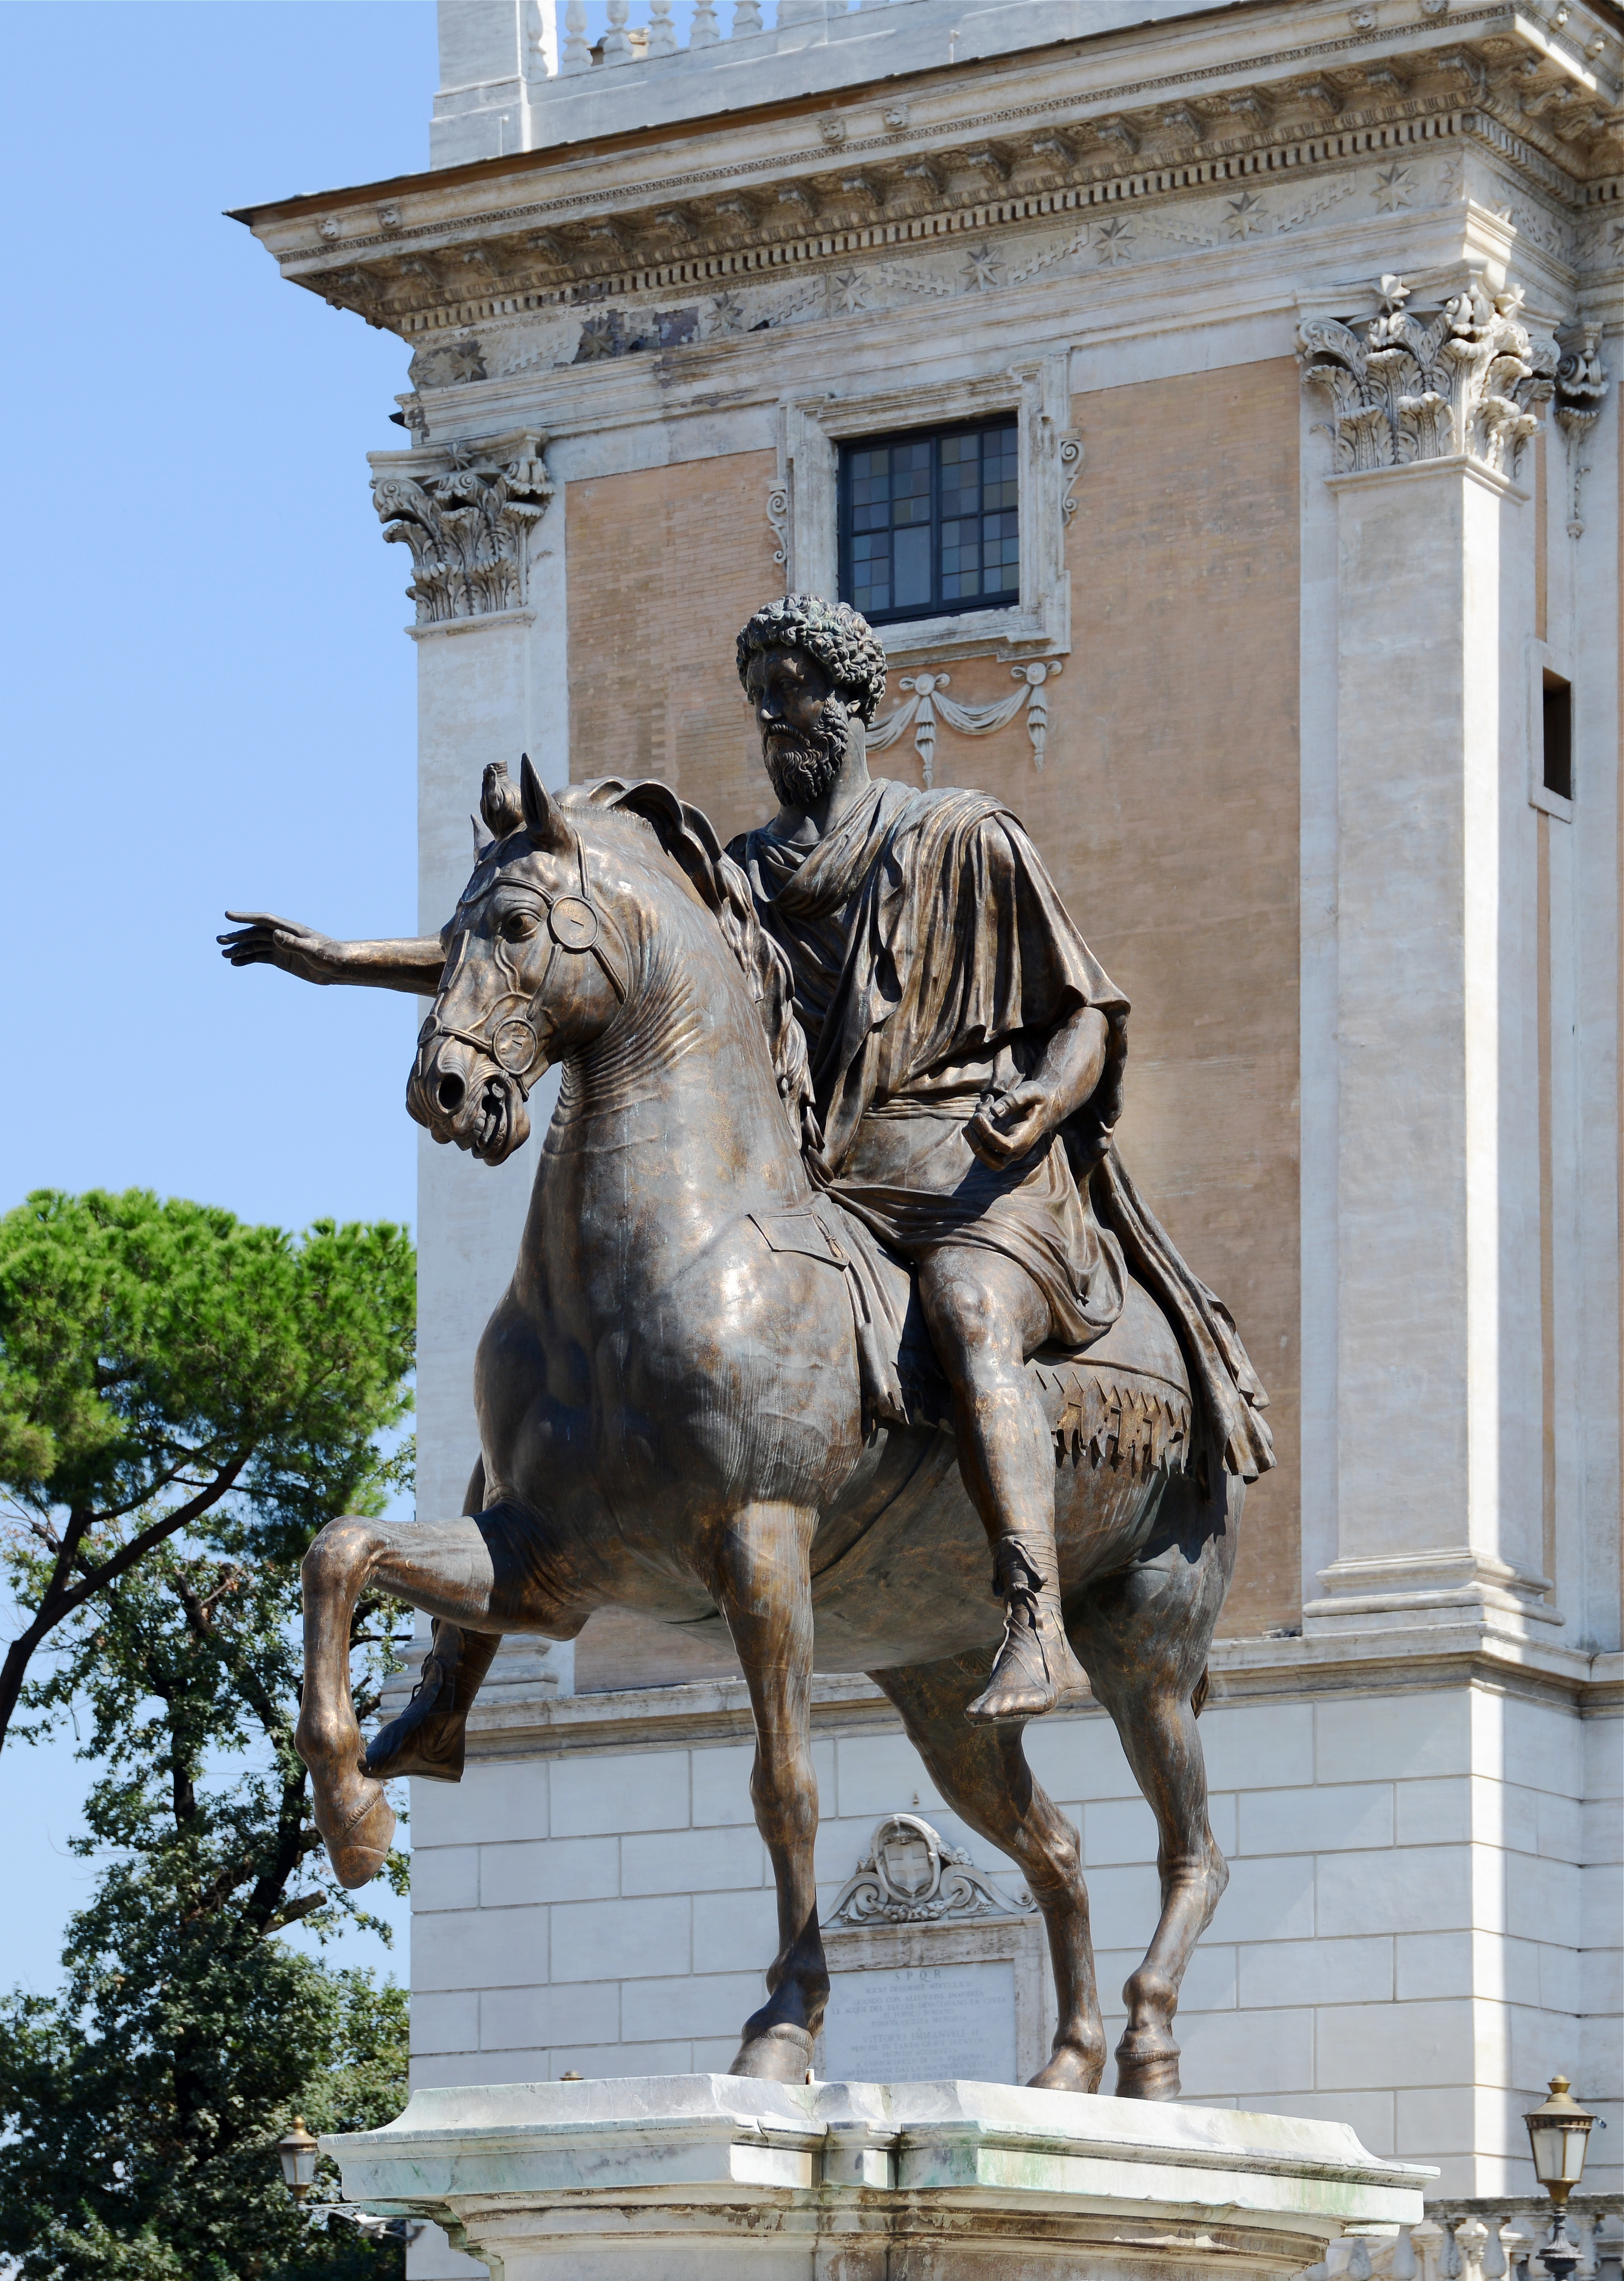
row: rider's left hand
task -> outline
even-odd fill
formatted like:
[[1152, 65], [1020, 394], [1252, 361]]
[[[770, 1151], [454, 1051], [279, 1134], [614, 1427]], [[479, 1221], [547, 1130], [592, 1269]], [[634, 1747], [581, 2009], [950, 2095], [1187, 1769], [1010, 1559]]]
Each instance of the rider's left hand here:
[[1051, 1102], [1045, 1088], [1030, 1079], [981, 1104], [965, 1128], [966, 1138], [976, 1155], [994, 1170], [1001, 1170], [1023, 1157], [1048, 1134], [1052, 1124]]

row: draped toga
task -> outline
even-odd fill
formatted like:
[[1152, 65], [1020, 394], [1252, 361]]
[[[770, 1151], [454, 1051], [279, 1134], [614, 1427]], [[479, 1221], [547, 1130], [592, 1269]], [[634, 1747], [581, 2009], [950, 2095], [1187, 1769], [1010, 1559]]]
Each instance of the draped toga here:
[[[1121, 1106], [1128, 1007], [1083, 941], [1018, 820], [995, 799], [968, 790], [919, 791], [881, 779], [821, 841], [802, 849], [762, 828], [733, 840], [725, 854], [708, 818], [660, 781], [607, 778], [573, 789], [565, 800], [630, 812], [649, 826], [715, 916], [746, 976], [795, 1121], [806, 1081], [801, 1038], [809, 1055], [815, 1131], [802, 1134], [808, 1170], [875, 1239], [912, 1259], [948, 1243], [990, 1249], [1020, 1261], [1048, 1299], [1057, 1342], [1086, 1347], [1116, 1320], [1129, 1272], [1166, 1315], [1186, 1358], [1196, 1405], [1198, 1470], [1209, 1458], [1249, 1481], [1275, 1464], [1263, 1390], [1225, 1305], [1195, 1276], [1135, 1188], [1111, 1138]], [[1106, 1067], [1091, 1099], [1022, 1162], [994, 1173], [971, 1152], [963, 1129], [982, 1098], [1032, 1074], [1055, 1030], [1083, 1006], [1096, 1006], [1107, 1021]], [[895, 1377], [870, 1326], [858, 1339], [870, 1396]], [[874, 1307], [885, 1304], [874, 1277], [858, 1274]]]
[[1119, 1242], [1099, 1226], [1059, 1133], [1048, 1135], [1016, 1164], [994, 1171], [972, 1152], [964, 1128], [981, 1102], [1032, 1075], [1054, 1032], [1084, 1008], [1097, 1008], [1117, 1035], [1129, 1008], [1078, 932], [1020, 823], [998, 801], [973, 790], [924, 792], [881, 779], [821, 840], [806, 848], [758, 829], [729, 849], [748, 872], [760, 917], [790, 958], [823, 1139], [820, 1164], [831, 1193], [895, 1252], [917, 1262], [948, 1246], [999, 1251], [1022, 1265], [1047, 1301], [1056, 1341], [1079, 1349], [1109, 1328], [1122, 1307], [1126, 1272]]
[[[1019, 1262], [1048, 1301], [1055, 1342], [1085, 1349], [1117, 1318], [1129, 1270], [1168, 1314], [1191, 1370], [1204, 1444], [1226, 1468], [1250, 1480], [1274, 1465], [1264, 1392], [1223, 1303], [1195, 1277], [1134, 1188], [1111, 1139], [1121, 1106], [1128, 1003], [1087, 947], [1018, 819], [998, 800], [973, 790], [918, 790], [881, 778], [821, 840], [801, 847], [762, 827], [732, 840], [727, 853], [746, 873], [758, 919], [793, 968], [795, 1012], [807, 1038], [821, 1146], [808, 1168], [884, 1244], [916, 1262], [948, 1245], [993, 1249]], [[994, 1171], [973, 1154], [963, 1129], [981, 1102], [1032, 1075], [1054, 1032], [1085, 1007], [1099, 1009], [1108, 1025], [1106, 1066], [1091, 1100], [1015, 1165]]]

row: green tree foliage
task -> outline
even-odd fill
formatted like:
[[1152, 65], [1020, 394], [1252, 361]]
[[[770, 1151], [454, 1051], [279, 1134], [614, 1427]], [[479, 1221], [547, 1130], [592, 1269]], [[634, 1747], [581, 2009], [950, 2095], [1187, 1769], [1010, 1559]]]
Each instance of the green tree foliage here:
[[[0, 1495], [12, 1507], [0, 1558], [23, 1617], [0, 1687], [0, 1732], [19, 1709], [37, 1736], [71, 1711], [98, 1773], [76, 1849], [98, 1864], [93, 1899], [68, 1923], [61, 1993], [0, 1998], [0, 2268], [27, 2281], [381, 2281], [401, 2271], [400, 2244], [311, 2230], [283, 2189], [274, 2144], [298, 2113], [317, 2130], [376, 2127], [405, 2103], [405, 1993], [363, 1973], [333, 1971], [282, 1937], [300, 1919], [317, 1935], [364, 1914], [332, 1878], [313, 1821], [307, 1775], [292, 1745], [298, 1697], [298, 1560], [317, 1528], [341, 1512], [375, 1512], [409, 1469], [409, 1449], [391, 1450], [410, 1401], [415, 1260], [404, 1230], [319, 1223], [301, 1239], [141, 1192], [73, 1197], [45, 1192], [0, 1219]], [[389, 1606], [364, 1599], [353, 1620], [351, 1675], [363, 1718], [393, 1659]]]
[[166, 1542], [182, 1539], [223, 1511], [252, 1515], [259, 1558], [295, 1563], [316, 1527], [338, 1512], [374, 1510], [389, 1477], [383, 1442], [407, 1410], [414, 1311], [414, 1256], [406, 1232], [392, 1226], [315, 1226], [302, 1238], [238, 1221], [228, 1211], [135, 1191], [72, 1196], [43, 1190], [0, 1219], [0, 1488], [13, 1513], [4, 1556], [23, 1619], [0, 1670], [0, 1742], [11, 1726], [37, 1650]]
[[[261, 1559], [251, 1522], [219, 1525], [213, 1548], [161, 1544], [71, 1617], [52, 1676], [27, 1690], [30, 1707], [50, 1713], [72, 1701], [89, 1725], [81, 1754], [102, 1764], [76, 1850], [101, 1862], [94, 1898], [69, 1924], [61, 1994], [0, 1999], [0, 2246], [22, 2281], [379, 2281], [404, 2270], [399, 2243], [367, 2241], [344, 2225], [313, 2232], [284, 2192], [274, 2145], [298, 2112], [315, 2131], [377, 2128], [406, 2103], [405, 1991], [360, 1971], [332, 1972], [277, 1936], [292, 1921], [375, 1923], [333, 1881], [310, 1816], [309, 1781], [291, 1744], [298, 1696], [297, 1574]], [[377, 1676], [394, 1664], [384, 1605], [358, 1608], [352, 1665], [358, 1711], [375, 1708]], [[390, 1873], [400, 1891], [406, 1865], [394, 1856]]]

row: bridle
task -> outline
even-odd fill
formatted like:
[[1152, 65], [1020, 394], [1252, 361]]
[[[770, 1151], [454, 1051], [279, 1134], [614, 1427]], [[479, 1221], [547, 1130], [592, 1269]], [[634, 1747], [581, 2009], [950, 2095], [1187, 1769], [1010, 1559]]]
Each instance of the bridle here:
[[[576, 839], [580, 892], [553, 894], [536, 882], [500, 872], [476, 891], [472, 882], [460, 901], [448, 932], [454, 939], [466, 933], [469, 914], [499, 886], [516, 889], [536, 897], [545, 907], [551, 945], [543, 974], [520, 1015], [503, 1015], [501, 1007], [526, 994], [512, 986], [499, 997], [482, 1032], [442, 1023], [431, 1012], [419, 1033], [417, 1059], [421, 1078], [429, 1052], [444, 1039], [466, 1043], [490, 1060], [514, 1084], [524, 1101], [537, 1078], [530, 1076], [542, 1048], [542, 1030], [555, 1026], [542, 1005], [559, 952], [594, 955], [620, 1002], [625, 1003], [628, 986], [626, 975], [610, 950], [605, 936], [612, 933], [624, 959], [625, 939], [613, 916], [602, 911], [587, 887], [584, 843]], [[503, 939], [495, 938], [497, 961], [513, 980]]]

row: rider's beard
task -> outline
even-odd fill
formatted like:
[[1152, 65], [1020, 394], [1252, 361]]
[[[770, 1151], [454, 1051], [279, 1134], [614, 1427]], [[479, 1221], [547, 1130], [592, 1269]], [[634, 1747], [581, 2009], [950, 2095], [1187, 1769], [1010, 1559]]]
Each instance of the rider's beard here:
[[822, 707], [819, 726], [810, 732], [774, 729], [763, 738], [763, 761], [773, 789], [782, 806], [802, 812], [810, 811], [828, 793], [846, 756], [850, 740], [850, 715], [839, 697], [831, 696]]

